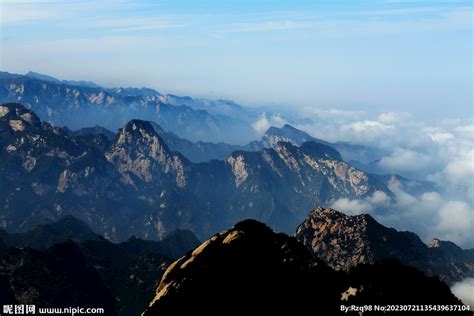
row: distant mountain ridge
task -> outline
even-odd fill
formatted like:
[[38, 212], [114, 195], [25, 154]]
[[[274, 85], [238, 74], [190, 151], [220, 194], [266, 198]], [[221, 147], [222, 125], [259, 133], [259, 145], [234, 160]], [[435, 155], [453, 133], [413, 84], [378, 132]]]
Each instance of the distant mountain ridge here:
[[263, 148], [273, 147], [277, 143], [282, 141], [291, 143], [298, 146], [306, 142], [310, 141], [322, 144], [331, 147], [339, 152], [344, 160], [351, 163], [355, 161], [362, 165], [367, 164], [377, 159], [379, 159], [386, 153], [377, 148], [369, 147], [360, 145], [356, 145], [340, 142], [333, 143], [320, 139], [314, 137], [305, 132], [294, 127], [288, 124], [284, 124], [281, 128], [271, 127], [266, 131], [260, 141], [255, 141], [247, 145], [246, 149], [252, 148], [256, 150]]
[[[92, 231], [87, 224], [71, 215], [67, 215], [54, 222], [37, 225], [28, 231], [20, 233], [9, 233], [0, 229], [0, 243], [4, 246], [0, 251], [10, 248], [20, 248], [29, 247], [38, 250], [44, 250], [54, 245], [70, 241], [77, 243], [88, 241], [103, 240], [102, 236]], [[144, 240], [133, 236], [127, 240], [116, 245], [132, 253], [139, 255], [146, 252], [157, 253], [161, 254], [170, 258], [178, 258], [199, 244], [199, 240], [191, 231], [185, 230], [175, 230], [159, 241]]]
[[[340, 159], [359, 165], [364, 165], [350, 158], [361, 158], [366, 160], [371, 158], [364, 157], [366, 151], [372, 151], [373, 155], [377, 155], [377, 150], [363, 146], [337, 143], [332, 143], [319, 139], [315, 138], [304, 132], [288, 124], [283, 125], [281, 128], [275, 127], [270, 127], [258, 141], [252, 141], [245, 145], [233, 145], [221, 142], [217, 143], [200, 141], [193, 142], [183, 138], [170, 131], [165, 131], [161, 126], [154, 122], [150, 122], [160, 137], [164, 140], [171, 150], [176, 151], [181, 153], [192, 162], [206, 162], [214, 159], [223, 160], [232, 153], [239, 150], [252, 152], [274, 147], [279, 142], [287, 142], [297, 146], [310, 141], [328, 146], [339, 151], [341, 150], [346, 154]], [[103, 133], [110, 141], [115, 137], [114, 133], [100, 126], [94, 126], [80, 129], [75, 131], [71, 131], [66, 127], [62, 127], [72, 136], [77, 136], [89, 134], [97, 135]]]
[[62, 127], [62, 129], [68, 133], [69, 135], [73, 137], [91, 135], [97, 136], [101, 134], [102, 134], [107, 137], [108, 141], [113, 141], [115, 137], [115, 133], [100, 126], [95, 126], [93, 127], [88, 127], [73, 131], [66, 127]]
[[[255, 138], [255, 132], [250, 125], [251, 118], [245, 120], [218, 113], [212, 114], [196, 105], [209, 101], [193, 99], [186, 97], [173, 97], [173, 104], [164, 102], [170, 98], [152, 89], [144, 88], [105, 88], [89, 82], [60, 80], [46, 75], [30, 72], [25, 75], [19, 75], [0, 72], [0, 103], [20, 102], [34, 111], [42, 120], [47, 121], [57, 126], [67, 126], [73, 130], [85, 127], [99, 125], [111, 130], [115, 130], [132, 118], [137, 118], [155, 121], [168, 131], [172, 131], [190, 140], [225, 141], [232, 143], [246, 142]], [[232, 103], [227, 102], [225, 107], [234, 107], [241, 111], [240, 107]]]
[[416, 267], [430, 276], [436, 276], [451, 285], [468, 277], [474, 277], [474, 249], [464, 250], [452, 243], [435, 239], [428, 246], [423, 243], [417, 235], [411, 232], [399, 231], [392, 228], [388, 228], [378, 223], [372, 216], [364, 214], [355, 216], [346, 215], [332, 209], [318, 208], [313, 210], [302, 224], [297, 227], [295, 237], [306, 246], [314, 256], [323, 260], [331, 267], [337, 269], [348, 270], [361, 264], [372, 263], [386, 259], [397, 259], [404, 264]]
[[27, 246], [36, 249], [45, 249], [50, 247], [55, 244], [69, 240], [77, 242], [96, 239], [101, 236], [92, 231], [86, 224], [70, 215], [66, 215], [55, 222], [48, 224], [41, 224], [36, 226], [31, 230], [26, 232], [9, 234], [3, 230], [0, 234], [0, 240], [7, 248], [12, 247], [25, 247]]
[[80, 81], [64, 80], [60, 80], [50, 76], [31, 71], [30, 71], [25, 74], [26, 78], [27, 77], [44, 81], [52, 82], [53, 83], [70, 85], [82, 87], [97, 88], [100, 86], [90, 81]]
[[[250, 142], [244, 145], [233, 145], [221, 142], [217, 143], [197, 141], [199, 142], [193, 142], [180, 137], [172, 132], [166, 131], [153, 121], [152, 124], [156, 131], [169, 146], [171, 150], [180, 152], [192, 162], [206, 162], [214, 159], [223, 160], [232, 153], [239, 150], [253, 152], [276, 146], [278, 142], [287, 142], [299, 146], [306, 142], [314, 142], [331, 147], [339, 152], [343, 153], [341, 159], [359, 165], [365, 164], [353, 160], [370, 161], [382, 154], [378, 149], [357, 145], [341, 143], [333, 143], [315, 138], [304, 132], [288, 124], [283, 125], [281, 128], [275, 127], [270, 127], [259, 140]], [[76, 133], [86, 133], [89, 129], [80, 129]], [[100, 132], [96, 130], [94, 133]]]
[[[340, 152], [344, 160], [366, 171], [379, 173], [384, 170], [375, 167], [374, 162], [387, 153], [377, 148], [338, 142], [332, 143], [316, 138], [287, 124], [280, 128], [270, 127], [260, 140], [254, 141], [258, 135], [250, 125], [261, 117], [261, 111], [243, 107], [232, 101], [223, 99], [211, 100], [164, 94], [149, 88], [105, 88], [89, 81], [60, 80], [50, 76], [30, 71], [24, 75], [0, 72], [0, 103], [18, 102], [33, 110], [43, 120], [58, 126], [66, 126], [74, 131], [91, 126], [102, 126], [109, 130], [115, 130], [131, 119], [140, 119], [157, 122], [168, 135], [160, 134], [173, 150], [181, 152], [193, 162], [202, 162], [214, 159], [224, 159], [234, 150], [258, 151], [266, 147], [271, 147], [279, 141], [286, 141], [298, 146], [307, 141], [313, 141], [331, 146]], [[292, 122], [306, 121], [297, 119]], [[190, 144], [187, 139], [195, 143]]]

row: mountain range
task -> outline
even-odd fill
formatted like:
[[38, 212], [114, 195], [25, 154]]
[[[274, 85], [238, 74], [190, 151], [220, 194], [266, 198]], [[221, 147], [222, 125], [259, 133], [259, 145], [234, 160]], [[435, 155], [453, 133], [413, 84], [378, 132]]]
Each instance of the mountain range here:
[[[0, 217], [1, 227], [13, 231], [27, 230], [37, 224], [69, 214], [83, 220], [96, 231], [113, 240], [123, 240], [132, 235], [147, 238], [156, 239], [177, 228], [190, 229], [203, 239], [247, 217], [263, 221], [276, 230], [290, 232], [305, 218], [307, 210], [317, 205], [327, 205], [339, 198], [366, 198], [379, 191], [393, 201], [394, 195], [388, 188], [388, 183], [394, 176], [379, 176], [366, 173], [343, 161], [341, 155], [330, 146], [310, 141], [297, 146], [287, 142], [278, 141], [273, 147], [254, 152], [239, 150], [233, 152], [224, 159], [192, 164], [182, 153], [172, 151], [156, 131], [159, 127], [147, 121], [133, 120], [125, 124], [110, 142], [111, 135], [97, 134], [74, 135], [69, 131], [43, 122], [30, 110], [18, 104], [2, 104], [0, 108], [0, 198], [2, 202]], [[423, 185], [419, 182], [401, 178], [396, 178], [400, 181]]]
[[89, 81], [61, 80], [34, 72], [21, 75], [0, 72], [0, 304], [35, 304], [39, 306], [99, 306], [105, 308], [107, 315], [151, 315], [202, 311], [211, 314], [224, 311], [274, 313], [290, 308], [294, 313], [307, 312], [308, 302], [322, 302], [318, 308], [325, 314], [343, 313], [340, 305], [409, 304], [459, 304], [447, 286], [474, 276], [474, 249], [463, 250], [452, 242], [435, 239], [426, 245], [415, 233], [386, 228], [369, 215], [350, 216], [326, 207], [341, 199], [368, 200], [382, 196], [380, 209], [374, 208], [371, 214], [391, 212], [399, 197], [391, 186], [396, 182], [413, 196], [440, 190], [433, 183], [408, 179], [394, 174], [383, 174], [378, 166], [379, 157], [391, 154], [378, 148], [319, 139], [289, 124], [269, 127], [260, 139], [252, 125], [263, 114], [227, 100], [208, 100], [164, 94], [150, 88], [106, 88]]
[[[288, 124], [284, 124], [281, 128], [275, 127], [270, 127], [259, 140], [255, 140], [243, 145], [233, 145], [222, 142], [217, 143], [200, 141], [194, 142], [181, 137], [170, 131], [165, 131], [161, 126], [154, 122], [150, 122], [155, 130], [158, 134], [165, 142], [171, 150], [179, 152], [192, 162], [206, 162], [212, 160], [223, 160], [232, 153], [239, 150], [246, 151], [260, 151], [266, 148], [273, 148], [280, 142], [287, 142], [299, 146], [306, 142], [310, 141], [328, 146], [340, 152], [343, 160], [356, 165], [366, 166], [360, 161], [372, 161], [384, 154], [378, 149], [357, 145], [342, 143], [333, 143], [315, 138], [304, 132]], [[65, 127], [62, 128], [68, 132], [70, 136], [82, 136], [90, 134], [96, 135], [103, 134], [110, 140], [114, 140], [115, 134], [111, 131], [99, 126], [84, 128], [72, 131]]]
[[5, 72], [0, 72], [0, 103], [19, 102], [31, 109], [43, 120], [57, 126], [66, 126], [73, 130], [98, 125], [114, 131], [133, 118], [150, 120], [154, 121], [167, 130], [177, 133], [183, 137], [195, 141], [203, 140], [212, 141], [243, 142], [253, 140], [256, 135], [250, 124], [256, 114], [250, 111], [246, 112], [245, 120], [234, 116], [225, 115], [244, 111], [240, 106], [230, 101], [223, 100], [215, 101], [195, 99], [161, 94], [153, 89], [145, 88], [105, 88], [90, 82], [79, 81], [63, 81], [49, 76], [31, 72], [24, 75], [12, 74]]
[[[31, 71], [23, 75], [0, 72], [0, 103], [17, 102], [32, 110], [43, 120], [57, 126], [65, 126], [73, 130], [92, 132], [91, 125], [114, 131], [131, 119], [143, 119], [157, 123], [160, 127], [156, 130], [172, 150], [180, 152], [193, 162], [202, 162], [214, 159], [223, 159], [236, 150], [256, 151], [273, 146], [280, 141], [290, 142], [295, 145], [300, 145], [308, 140], [328, 145], [339, 151], [344, 160], [371, 171], [375, 162], [387, 153], [377, 148], [338, 142], [332, 143], [316, 138], [286, 123], [281, 128], [273, 127], [269, 128], [260, 140], [256, 141], [257, 135], [251, 124], [266, 114], [256, 109], [245, 108], [229, 100], [217, 100], [199, 99], [159, 93], [155, 90], [147, 88], [105, 88], [89, 81], [61, 80]], [[284, 119], [298, 123], [300, 119]], [[103, 129], [103, 134], [110, 134]]]
[[387, 154], [388, 153], [377, 148], [360, 145], [356, 145], [342, 142], [330, 142], [320, 139], [314, 137], [305, 132], [298, 129], [288, 124], [284, 124], [281, 128], [271, 126], [264, 134], [260, 141], [254, 141], [249, 143], [243, 150], [259, 150], [263, 148], [270, 148], [275, 146], [279, 142], [288, 142], [294, 145], [299, 146], [306, 142], [310, 141], [328, 146], [338, 151], [340, 154], [343, 160], [352, 164], [356, 163], [362, 166], [369, 164]]

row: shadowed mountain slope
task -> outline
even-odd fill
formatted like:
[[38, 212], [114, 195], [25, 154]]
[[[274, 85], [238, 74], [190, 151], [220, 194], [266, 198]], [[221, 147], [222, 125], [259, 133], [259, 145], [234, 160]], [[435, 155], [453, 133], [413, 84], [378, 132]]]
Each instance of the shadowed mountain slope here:
[[146, 316], [191, 313], [203, 313], [210, 315], [229, 313], [241, 314], [258, 313], [271, 314], [290, 310], [292, 314], [309, 313], [319, 315], [345, 314], [341, 310], [341, 305], [430, 304], [458, 304], [459, 302], [451, 293], [447, 285], [434, 278], [430, 278], [414, 268], [403, 266], [396, 262], [383, 262], [372, 265], [361, 265], [347, 273], [333, 270], [318, 259], [313, 259], [308, 251], [293, 238], [282, 234], [275, 234], [264, 224], [251, 220], [246, 220], [204, 242], [191, 253], [176, 261], [167, 269], [157, 290], [155, 297], [142, 315]]

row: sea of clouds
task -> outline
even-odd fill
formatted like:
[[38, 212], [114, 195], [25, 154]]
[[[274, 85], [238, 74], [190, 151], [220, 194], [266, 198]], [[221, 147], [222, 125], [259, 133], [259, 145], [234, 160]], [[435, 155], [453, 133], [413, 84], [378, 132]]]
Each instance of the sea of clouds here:
[[464, 248], [474, 248], [474, 117], [458, 119], [447, 118], [442, 121], [428, 123], [407, 113], [383, 113], [373, 116], [362, 111], [347, 111], [335, 109], [305, 108], [297, 116], [311, 118], [306, 121], [288, 119], [286, 115], [272, 114], [263, 115], [253, 126], [260, 134], [270, 126], [279, 126], [289, 123], [315, 137], [332, 142], [340, 141], [369, 146], [386, 153], [372, 164], [373, 171], [382, 174], [397, 174], [412, 179], [432, 181], [438, 188], [424, 192], [415, 192], [396, 181], [390, 182], [389, 189], [396, 195], [396, 203], [382, 192], [377, 192], [368, 198], [355, 200], [347, 199], [340, 199], [328, 206], [352, 214], [369, 213], [384, 225], [415, 232], [426, 242], [434, 238], [453, 241]]

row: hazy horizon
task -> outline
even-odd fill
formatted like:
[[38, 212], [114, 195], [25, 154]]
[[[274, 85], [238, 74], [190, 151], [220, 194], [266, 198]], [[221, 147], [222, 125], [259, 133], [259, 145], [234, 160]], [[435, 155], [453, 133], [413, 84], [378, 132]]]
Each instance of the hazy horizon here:
[[313, 3], [306, 1], [291, 3], [276, 1], [224, 3], [214, 1], [159, 3], [151, 1], [105, 1], [98, 3], [87, 1], [5, 1], [1, 2], [1, 70], [22, 74], [30, 70], [69, 80], [90, 80], [104, 86], [119, 86], [150, 87], [164, 93], [216, 99], [225, 98], [247, 106], [275, 106], [295, 109], [314, 108], [366, 111], [380, 114], [386, 112], [407, 112], [426, 121], [437, 121], [442, 119], [473, 117], [472, 91], [472, 4], [468, 1], [445, 1], [434, 4], [427, 1], [364, 1], [356, 5], [348, 1]]

